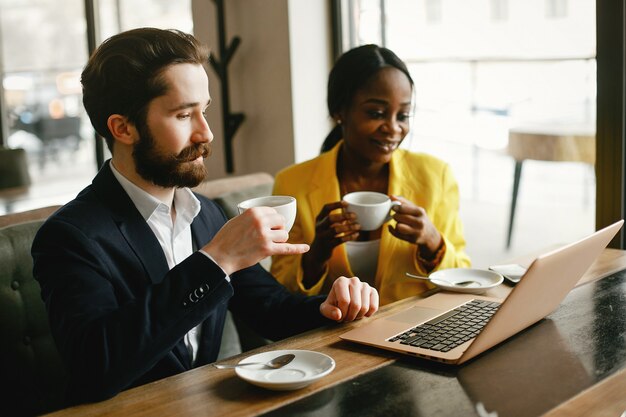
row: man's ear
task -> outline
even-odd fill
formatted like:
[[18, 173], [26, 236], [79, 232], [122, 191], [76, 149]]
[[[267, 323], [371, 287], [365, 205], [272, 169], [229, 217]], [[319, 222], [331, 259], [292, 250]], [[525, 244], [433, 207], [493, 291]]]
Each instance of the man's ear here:
[[113, 114], [108, 117], [107, 124], [108, 128], [115, 140], [127, 145], [131, 145], [135, 143], [139, 136], [137, 130], [133, 124], [129, 122], [127, 117], [117, 114]]

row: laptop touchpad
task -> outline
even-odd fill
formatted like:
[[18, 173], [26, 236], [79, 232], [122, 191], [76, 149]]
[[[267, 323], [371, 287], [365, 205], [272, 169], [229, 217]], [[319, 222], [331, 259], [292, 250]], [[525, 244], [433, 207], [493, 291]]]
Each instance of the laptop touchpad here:
[[415, 306], [397, 314], [390, 316], [387, 320], [411, 324], [418, 324], [422, 322], [426, 321], [437, 316], [443, 312], [443, 310], [441, 310]]

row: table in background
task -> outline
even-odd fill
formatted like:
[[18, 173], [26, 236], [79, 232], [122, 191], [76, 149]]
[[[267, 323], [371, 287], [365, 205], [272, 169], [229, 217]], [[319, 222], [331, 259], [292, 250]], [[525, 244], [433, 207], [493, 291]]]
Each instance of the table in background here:
[[[392, 412], [399, 415], [477, 415], [476, 404], [481, 401], [489, 411], [513, 402], [520, 412], [536, 406], [540, 414], [554, 407], [552, 415], [568, 411], [572, 415], [618, 415], [626, 408], [626, 341], [622, 330], [626, 327], [625, 273], [611, 275], [626, 268], [626, 251], [606, 249], [581, 280], [579, 287], [571, 292], [558, 310], [542, 321], [465, 364], [457, 367], [429, 362], [340, 340], [338, 335], [370, 319], [311, 331], [226, 360], [231, 364], [256, 352], [280, 349], [305, 349], [325, 353], [335, 360], [336, 368], [330, 375], [303, 389], [285, 392], [274, 392], [253, 386], [239, 379], [232, 370], [218, 370], [209, 365], [126, 391], [107, 401], [74, 407], [56, 412], [53, 416], [138, 415], [211, 415], [246, 416], [273, 412], [277, 415], [385, 415]], [[392, 314], [411, 305], [415, 297], [384, 306], [375, 317]], [[510, 287], [500, 286], [486, 295], [503, 298], [510, 292]], [[525, 391], [514, 397], [517, 385], [524, 389], [539, 388], [530, 399]], [[499, 370], [496, 379], [491, 378], [490, 368]], [[595, 407], [592, 414], [584, 407]], [[605, 316], [605, 320], [593, 320]]]
[[593, 166], [595, 162], [595, 129], [588, 126], [573, 126], [540, 126], [521, 128], [514, 128], [509, 130], [508, 154], [515, 160], [514, 177], [507, 237], [506, 248], [510, 247], [518, 193], [524, 161], [529, 160], [560, 162], [583, 162]]

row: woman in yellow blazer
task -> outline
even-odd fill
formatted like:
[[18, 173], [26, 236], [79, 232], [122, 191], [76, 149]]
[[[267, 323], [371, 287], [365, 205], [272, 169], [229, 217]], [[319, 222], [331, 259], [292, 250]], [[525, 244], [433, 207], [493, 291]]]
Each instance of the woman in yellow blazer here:
[[[413, 93], [413, 82], [403, 62], [390, 50], [373, 45], [366, 45], [350, 50], [340, 57], [330, 73], [328, 87], [328, 108], [337, 125], [325, 140], [322, 154], [316, 158], [287, 168], [276, 175], [273, 194], [296, 196], [298, 206], [295, 223], [290, 232], [289, 241], [311, 244], [310, 252], [302, 255], [273, 257], [271, 269], [274, 276], [292, 291], [311, 295], [327, 292], [337, 277], [356, 275], [378, 289], [381, 305], [423, 292], [430, 287], [428, 283], [407, 278], [405, 272], [426, 275], [437, 269], [470, 266], [470, 260], [466, 254], [462, 225], [458, 214], [459, 202], [458, 188], [449, 166], [435, 157], [398, 148], [408, 133], [410, 110]], [[361, 231], [355, 215], [344, 210], [347, 205], [341, 199], [346, 193], [363, 190], [382, 192], [403, 203], [395, 211], [391, 222], [372, 232]]]

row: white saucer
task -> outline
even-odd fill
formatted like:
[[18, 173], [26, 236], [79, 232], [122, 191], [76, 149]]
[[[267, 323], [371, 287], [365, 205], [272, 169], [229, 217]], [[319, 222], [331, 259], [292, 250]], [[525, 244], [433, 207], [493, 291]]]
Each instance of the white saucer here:
[[236, 368], [236, 374], [244, 380], [252, 384], [265, 388], [273, 390], [295, 390], [306, 386], [330, 373], [335, 367], [335, 361], [330, 357], [324, 354], [312, 351], [304, 350], [276, 350], [249, 356], [238, 363], [259, 362], [264, 363], [278, 356], [285, 354], [294, 354], [295, 357], [292, 362], [279, 369], [272, 369], [266, 368], [262, 365], [253, 365]]
[[[457, 292], [479, 294], [483, 293], [487, 290], [501, 284], [504, 279], [502, 275], [493, 271], [477, 269], [463, 268], [453, 268], [449, 269], [445, 269], [432, 273], [429, 277], [432, 283], [445, 290]], [[456, 284], [469, 280], [477, 282], [461, 286]]]

